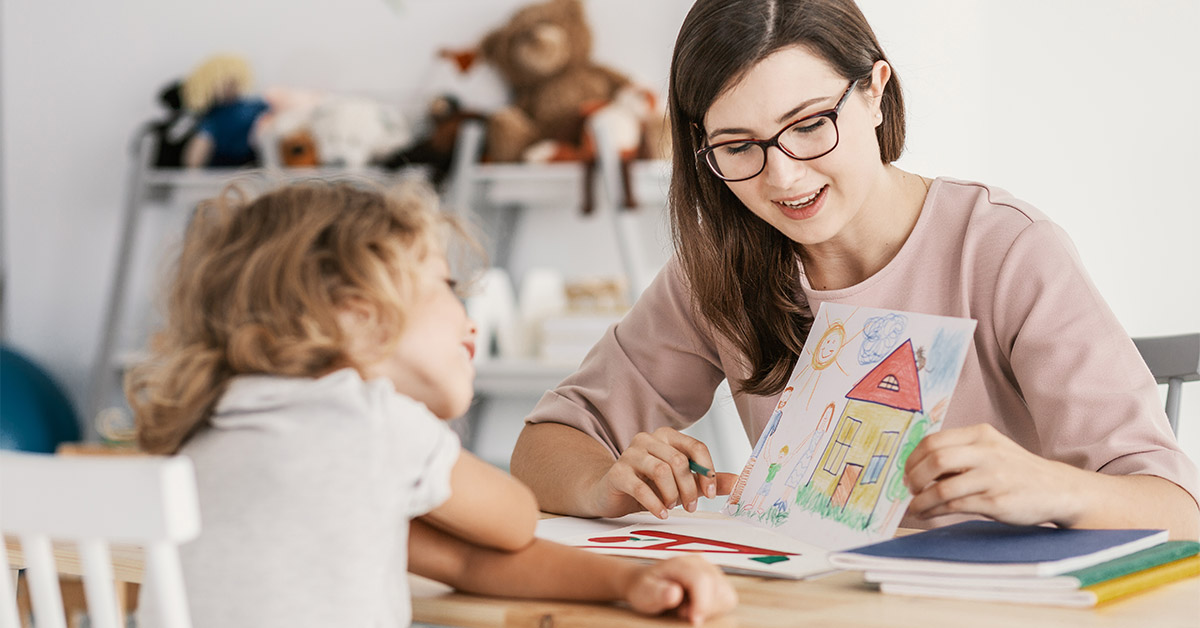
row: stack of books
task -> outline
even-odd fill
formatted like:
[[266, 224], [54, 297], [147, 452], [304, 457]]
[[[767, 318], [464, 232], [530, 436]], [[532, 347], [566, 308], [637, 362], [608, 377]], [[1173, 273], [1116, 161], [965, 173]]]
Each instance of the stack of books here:
[[1016, 526], [987, 521], [969, 521], [832, 554], [829, 559], [835, 567], [865, 571], [864, 580], [878, 584], [882, 592], [892, 594], [1081, 607], [1089, 607], [1173, 581], [1200, 575], [1200, 543], [1189, 541], [1168, 541], [1166, 530], [1086, 530], [1031, 526]]

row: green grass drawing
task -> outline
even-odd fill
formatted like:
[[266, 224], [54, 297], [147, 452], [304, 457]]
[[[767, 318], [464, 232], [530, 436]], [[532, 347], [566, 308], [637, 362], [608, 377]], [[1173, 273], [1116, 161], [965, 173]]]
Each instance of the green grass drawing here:
[[809, 485], [805, 485], [798, 490], [795, 502], [797, 506], [803, 510], [817, 515], [824, 519], [829, 519], [840, 523], [854, 530], [866, 530], [870, 521], [870, 514], [866, 514], [833, 506], [829, 495], [820, 492]]

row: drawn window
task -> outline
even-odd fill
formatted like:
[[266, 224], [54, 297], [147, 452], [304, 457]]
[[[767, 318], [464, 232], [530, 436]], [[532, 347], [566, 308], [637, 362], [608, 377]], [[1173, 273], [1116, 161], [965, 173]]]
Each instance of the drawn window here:
[[895, 375], [890, 374], [886, 376], [878, 383], [877, 388], [888, 390], [894, 392], [900, 392], [900, 385], [898, 380]]
[[847, 416], [846, 421], [842, 422], [833, 442], [823, 470], [829, 473], [836, 475], [840, 473], [845, 457], [851, 446], [862, 421]]
[[861, 480], [861, 484], [872, 484], [877, 482], [884, 469], [898, 441], [899, 431], [886, 431], [881, 434], [874, 452]]

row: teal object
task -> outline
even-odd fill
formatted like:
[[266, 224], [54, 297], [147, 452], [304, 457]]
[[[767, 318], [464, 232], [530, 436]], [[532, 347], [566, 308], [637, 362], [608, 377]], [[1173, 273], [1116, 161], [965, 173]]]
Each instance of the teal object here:
[[8, 347], [0, 347], [0, 449], [53, 453], [59, 443], [80, 440], [81, 434], [78, 416], [62, 389], [43, 369], [27, 358]]

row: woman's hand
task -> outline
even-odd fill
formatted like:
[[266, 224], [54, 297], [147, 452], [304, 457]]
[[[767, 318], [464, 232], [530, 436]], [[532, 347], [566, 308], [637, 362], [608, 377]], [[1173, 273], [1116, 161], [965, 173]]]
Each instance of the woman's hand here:
[[675, 608], [678, 616], [694, 625], [699, 625], [707, 619], [727, 613], [737, 605], [738, 599], [736, 592], [718, 568], [698, 556], [681, 556], [640, 568], [630, 581], [625, 591], [625, 599], [635, 611], [646, 614], [655, 615]]
[[692, 472], [688, 465], [690, 460], [712, 470], [713, 464], [709, 451], [703, 443], [674, 429], [663, 427], [651, 433], [638, 433], [621, 456], [591, 488], [589, 497], [592, 504], [591, 511], [606, 517], [615, 517], [645, 509], [661, 519], [667, 518], [667, 510], [681, 503], [688, 512], [695, 512], [699, 495], [711, 498], [729, 493], [737, 477], [731, 473], [714, 473], [709, 477]]
[[904, 482], [914, 497], [909, 506], [909, 513], [922, 519], [955, 513], [980, 515], [1012, 524], [1037, 524], [1052, 522], [1065, 526], [1074, 525], [1079, 514], [1088, 472], [1040, 457], [1026, 450], [988, 424], [945, 430], [926, 436], [907, 459]]

